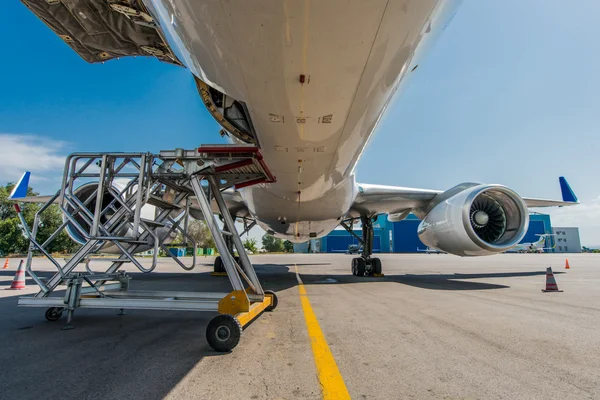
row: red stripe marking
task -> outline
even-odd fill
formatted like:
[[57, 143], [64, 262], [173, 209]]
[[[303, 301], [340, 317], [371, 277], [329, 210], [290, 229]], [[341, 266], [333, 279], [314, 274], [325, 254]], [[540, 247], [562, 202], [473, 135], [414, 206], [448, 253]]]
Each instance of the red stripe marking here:
[[256, 184], [268, 182], [268, 180], [264, 178], [259, 178], [257, 179], [251, 180], [246, 182], [235, 185], [235, 189], [238, 189], [254, 185]]
[[242, 153], [246, 152], [253, 153], [258, 153], [258, 147], [239, 147], [217, 146], [201, 146], [198, 148], [198, 152], [203, 153]]
[[271, 182], [275, 182], [277, 181], [275, 176], [273, 176], [271, 172], [267, 166], [262, 158], [262, 156], [259, 152], [258, 155], [257, 159], [259, 163], [264, 170], [266, 174]]

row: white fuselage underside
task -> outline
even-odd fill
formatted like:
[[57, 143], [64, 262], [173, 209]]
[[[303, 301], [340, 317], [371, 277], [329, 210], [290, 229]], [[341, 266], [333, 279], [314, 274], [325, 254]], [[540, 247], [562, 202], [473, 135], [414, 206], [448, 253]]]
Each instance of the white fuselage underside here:
[[[159, 18], [171, 47], [193, 74], [211, 86], [246, 104], [266, 163], [277, 178], [277, 183], [259, 185], [243, 190], [242, 195], [250, 211], [264, 229], [294, 241], [323, 236], [334, 228], [351, 207], [358, 190], [354, 177], [354, 169], [377, 124], [395, 92], [416, 66], [423, 51], [443, 29], [455, 11], [456, 1], [426, 0], [232, 0], [227, 1], [165, 0], [144, 0]], [[399, 128], [395, 135], [404, 134]]]

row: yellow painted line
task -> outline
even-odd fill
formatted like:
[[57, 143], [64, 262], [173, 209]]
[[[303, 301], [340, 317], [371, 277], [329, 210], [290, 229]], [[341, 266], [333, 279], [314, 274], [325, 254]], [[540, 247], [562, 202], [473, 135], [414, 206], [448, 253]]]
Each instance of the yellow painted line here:
[[298, 272], [297, 266], [295, 265], [296, 276], [298, 281], [299, 293], [303, 310], [308, 333], [318, 374], [318, 378], [322, 387], [322, 391], [323, 399], [329, 400], [332, 399], [351, 399], [343, 379], [321, 329], [316, 316], [313, 311], [306, 291]]

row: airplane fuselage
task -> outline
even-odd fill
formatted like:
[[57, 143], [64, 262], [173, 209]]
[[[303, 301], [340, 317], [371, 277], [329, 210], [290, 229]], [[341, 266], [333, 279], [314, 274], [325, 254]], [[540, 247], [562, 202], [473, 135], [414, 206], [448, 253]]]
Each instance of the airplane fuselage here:
[[[356, 164], [394, 94], [416, 68], [423, 52], [445, 27], [455, 12], [457, 1], [425, 0], [420, 1], [398, 0], [340, 0], [320, 1], [300, 0], [244, 1], [144, 0], [159, 18], [171, 47], [193, 74], [210, 86], [245, 104], [266, 162], [277, 179], [276, 183], [259, 185], [242, 190], [242, 196], [251, 213], [265, 230], [294, 241], [323, 236], [332, 230], [349, 210], [358, 191], [354, 176]], [[400, 127], [395, 134], [403, 134]]]

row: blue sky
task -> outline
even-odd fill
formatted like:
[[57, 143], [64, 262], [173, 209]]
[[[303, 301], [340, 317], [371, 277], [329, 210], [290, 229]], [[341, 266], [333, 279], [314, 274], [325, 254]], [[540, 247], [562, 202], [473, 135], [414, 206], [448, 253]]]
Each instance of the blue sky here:
[[[419, 66], [403, 92], [393, 101], [357, 169], [359, 182], [444, 189], [466, 180], [505, 184], [525, 196], [560, 198], [557, 176], [565, 175], [584, 205], [552, 212], [555, 225], [580, 226], [584, 245], [600, 245], [600, 183], [596, 178], [600, 160], [597, 156], [600, 147], [598, 97], [600, 90], [600, 54], [597, 50], [600, 26], [597, 22], [600, 2], [576, 0], [567, 4], [561, 0], [464, 0], [455, 18]], [[146, 58], [127, 58], [95, 65], [85, 63], [18, 1], [4, 3], [0, 21], [4, 57], [0, 67], [0, 183], [17, 179], [23, 169], [32, 169], [34, 189], [44, 192], [55, 191], [64, 155], [74, 151], [148, 151], [220, 142], [218, 127], [202, 105], [189, 71]]]

